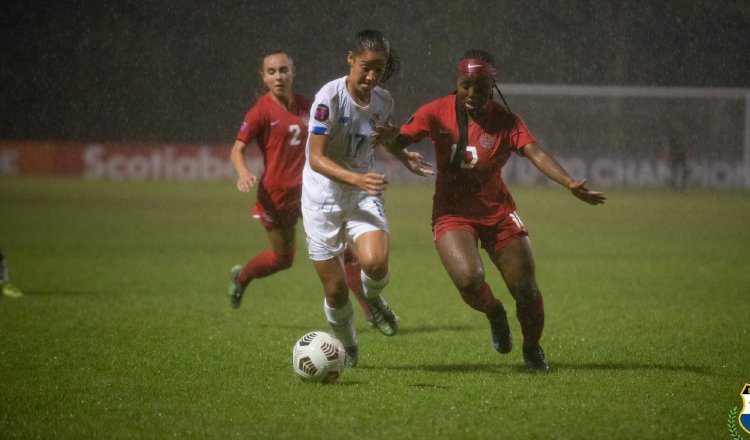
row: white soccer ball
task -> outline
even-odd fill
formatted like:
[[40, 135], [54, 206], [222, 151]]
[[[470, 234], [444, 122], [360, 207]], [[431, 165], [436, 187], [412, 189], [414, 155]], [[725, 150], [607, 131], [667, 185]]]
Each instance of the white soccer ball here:
[[296, 343], [293, 348], [293, 355], [292, 366], [295, 373], [304, 381], [319, 382], [328, 384], [336, 382], [344, 372], [347, 354], [343, 345], [335, 336], [325, 332], [317, 331], [305, 334]]

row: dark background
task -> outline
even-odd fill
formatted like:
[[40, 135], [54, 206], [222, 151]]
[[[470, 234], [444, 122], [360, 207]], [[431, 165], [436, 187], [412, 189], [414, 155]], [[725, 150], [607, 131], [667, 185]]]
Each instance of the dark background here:
[[259, 92], [259, 55], [272, 48], [285, 48], [293, 55], [297, 68], [295, 91], [311, 98], [325, 82], [346, 74], [345, 54], [356, 32], [366, 27], [382, 30], [402, 59], [404, 69], [386, 87], [395, 95], [398, 119], [404, 119], [422, 103], [453, 91], [456, 62], [466, 48], [483, 48], [494, 54], [501, 69], [501, 82], [514, 83], [726, 87], [750, 87], [750, 1], [605, 1], [583, 0], [525, 2], [503, 1], [332, 1], [216, 2], [194, 1], [69, 1], [29, 2], [3, 1], [0, 82], [1, 139], [231, 143], [243, 116]]

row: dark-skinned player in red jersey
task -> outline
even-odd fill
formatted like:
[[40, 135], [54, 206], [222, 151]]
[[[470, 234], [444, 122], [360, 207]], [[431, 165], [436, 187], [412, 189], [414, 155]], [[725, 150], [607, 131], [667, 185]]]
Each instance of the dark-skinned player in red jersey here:
[[502, 179], [501, 170], [513, 152], [528, 159], [544, 175], [566, 188], [574, 196], [592, 205], [605, 203], [604, 194], [585, 187], [586, 180], [574, 180], [551, 155], [544, 152], [521, 118], [492, 98], [497, 71], [493, 57], [483, 50], [469, 50], [458, 64], [456, 93], [433, 101], [421, 107], [400, 129], [400, 135], [392, 131], [381, 133], [391, 152], [402, 160], [409, 169], [418, 174], [431, 174], [425, 163], [416, 163], [404, 147], [429, 136], [432, 140], [436, 156], [437, 175], [432, 218], [435, 244], [443, 265], [464, 301], [473, 308], [486, 314], [490, 324], [492, 341], [495, 349], [504, 355], [512, 350], [512, 338], [504, 306], [495, 296], [485, 280], [485, 271], [478, 248], [479, 242], [497, 268], [516, 303], [516, 312], [523, 335], [522, 353], [527, 370], [546, 373], [549, 369], [540, 341], [544, 326], [544, 304], [535, 275], [535, 264], [527, 231], [516, 211], [515, 203]]
[[[292, 266], [295, 256], [295, 226], [301, 215], [300, 205], [302, 169], [305, 163], [305, 146], [307, 138], [309, 114], [312, 101], [292, 92], [294, 74], [293, 61], [286, 52], [277, 49], [262, 56], [260, 76], [267, 91], [247, 113], [238, 133], [230, 154], [231, 162], [238, 175], [236, 186], [239, 191], [247, 193], [258, 184], [257, 199], [252, 212], [253, 216], [261, 221], [269, 238], [271, 250], [258, 254], [243, 266], [237, 265], [231, 269], [229, 290], [230, 304], [233, 308], [239, 308], [246, 288], [252, 280], [265, 277]], [[371, 320], [371, 311], [362, 301], [360, 273], [360, 265], [355, 254], [347, 247], [345, 254], [345, 266], [347, 274], [347, 283], [362, 304], [366, 319]], [[264, 160], [264, 173], [260, 178], [252, 173], [247, 166], [244, 155], [245, 151], [255, 140]]]

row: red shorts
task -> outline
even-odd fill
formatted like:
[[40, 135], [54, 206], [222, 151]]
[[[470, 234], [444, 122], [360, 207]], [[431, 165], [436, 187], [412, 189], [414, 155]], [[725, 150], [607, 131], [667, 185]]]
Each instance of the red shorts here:
[[444, 215], [437, 219], [433, 225], [434, 241], [437, 242], [441, 236], [450, 231], [459, 230], [471, 233], [475, 238], [480, 240], [482, 248], [489, 252], [502, 248], [511, 242], [524, 236], [528, 236], [528, 231], [515, 211], [497, 221], [489, 221], [481, 219], [460, 217], [461, 216]]
[[263, 189], [259, 187], [256, 203], [252, 211], [253, 217], [260, 220], [266, 230], [295, 226], [299, 218], [301, 218], [301, 208], [299, 188], [283, 193], [275, 193], [272, 195]]
[[267, 209], [259, 203], [256, 203], [252, 211], [253, 217], [259, 219], [263, 225], [267, 230], [281, 228], [289, 226], [294, 226], [301, 217], [300, 205], [279, 209]]

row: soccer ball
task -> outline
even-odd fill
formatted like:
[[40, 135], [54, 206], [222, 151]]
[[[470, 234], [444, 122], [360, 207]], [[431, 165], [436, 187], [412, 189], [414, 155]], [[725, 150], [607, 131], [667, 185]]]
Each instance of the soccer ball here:
[[295, 373], [304, 381], [318, 382], [327, 384], [336, 382], [344, 372], [346, 357], [346, 352], [342, 343], [332, 335], [321, 331], [307, 333], [301, 337], [294, 346], [292, 351], [293, 355], [292, 366]]

